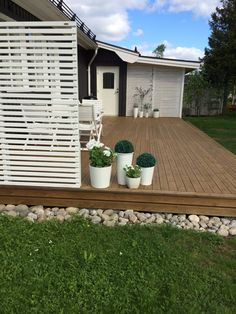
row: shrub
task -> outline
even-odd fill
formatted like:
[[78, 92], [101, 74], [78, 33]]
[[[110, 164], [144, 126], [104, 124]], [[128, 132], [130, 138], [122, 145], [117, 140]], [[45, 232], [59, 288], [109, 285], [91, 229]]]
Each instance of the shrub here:
[[137, 165], [144, 168], [151, 167], [155, 166], [156, 162], [156, 159], [152, 154], [148, 153], [144, 153], [140, 155], [139, 155], [136, 162]]
[[126, 140], [122, 140], [118, 142], [117, 142], [114, 149], [116, 153], [130, 153], [134, 152], [134, 148], [132, 143], [130, 141]]
[[160, 109], [157, 108], [153, 109], [153, 111], [158, 112], [159, 110]]

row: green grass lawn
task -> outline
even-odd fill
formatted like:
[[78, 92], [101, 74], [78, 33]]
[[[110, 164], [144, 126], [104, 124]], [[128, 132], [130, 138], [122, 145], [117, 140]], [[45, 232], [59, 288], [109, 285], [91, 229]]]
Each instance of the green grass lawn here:
[[185, 118], [185, 120], [190, 122], [199, 128], [226, 148], [235, 154], [236, 154], [236, 115], [231, 114], [233, 115], [218, 116], [214, 117], [189, 117]]
[[51, 221], [40, 223], [33, 223], [20, 219], [12, 219], [0, 215], [0, 313], [8, 313], [133, 313], [235, 313], [236, 303], [236, 237], [225, 239], [209, 233], [200, 233], [175, 229], [168, 226], [141, 226], [137, 225], [111, 228], [100, 225], [92, 225], [88, 222], [75, 217], [71, 222], [62, 223]]

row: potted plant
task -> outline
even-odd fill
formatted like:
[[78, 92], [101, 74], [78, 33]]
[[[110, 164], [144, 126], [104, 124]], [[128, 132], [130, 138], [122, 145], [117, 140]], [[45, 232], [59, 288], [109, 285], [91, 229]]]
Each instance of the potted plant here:
[[155, 118], [159, 118], [160, 114], [158, 107], [157, 109], [156, 107], [153, 111], [153, 117]]
[[126, 165], [128, 166], [132, 164], [134, 148], [132, 143], [130, 141], [126, 140], [122, 140], [118, 142], [117, 142], [114, 149], [116, 154], [117, 154], [117, 174], [118, 184], [123, 185], [127, 184], [126, 183], [125, 173], [124, 168]]
[[144, 99], [152, 90], [152, 86], [151, 86], [147, 89], [145, 89], [140, 86], [141, 87], [137, 87], [135, 88], [136, 94], [135, 92], [134, 97], [139, 97], [140, 104], [139, 117], [143, 117], [143, 105]]
[[137, 104], [134, 104], [133, 110], [133, 114], [134, 118], [137, 118], [138, 117], [138, 113], [139, 109]]
[[156, 160], [154, 156], [152, 154], [148, 153], [144, 153], [140, 155], [139, 155], [137, 159], [136, 163], [140, 168], [141, 166], [141, 185], [151, 185], [152, 183], [154, 168], [156, 164]]
[[144, 114], [143, 108], [143, 104], [142, 106], [141, 104], [139, 112], [139, 117], [142, 118]]
[[90, 179], [92, 187], [97, 188], [105, 188], [109, 187], [110, 183], [111, 173], [112, 167], [112, 163], [116, 154], [109, 148], [104, 146], [105, 145], [101, 143], [93, 139], [93, 140], [89, 141], [86, 146], [88, 148], [89, 152], [89, 156], [90, 166], [89, 164]]
[[145, 113], [145, 117], [148, 118], [149, 116], [149, 109], [151, 108], [151, 104], [147, 103], [145, 103], [144, 106]]
[[126, 174], [126, 183], [128, 187], [129, 188], [133, 189], [137, 189], [139, 187], [141, 179], [141, 168], [137, 165], [134, 166], [132, 165], [124, 167], [124, 170]]

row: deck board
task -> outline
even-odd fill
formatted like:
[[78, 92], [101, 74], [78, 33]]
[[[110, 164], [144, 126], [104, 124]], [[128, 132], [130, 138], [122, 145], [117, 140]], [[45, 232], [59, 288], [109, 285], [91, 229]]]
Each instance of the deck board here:
[[0, 202], [22, 202], [30, 204], [38, 204], [63, 206], [70, 205], [107, 208], [111, 207], [118, 208], [155, 211], [191, 213], [227, 216], [236, 216], [236, 156], [227, 150], [194, 126], [178, 118], [162, 118], [156, 119], [150, 118], [108, 117], [104, 119], [104, 128], [102, 140], [107, 146], [113, 147], [118, 140], [127, 139], [131, 141], [135, 147], [134, 162], [140, 153], [149, 152], [155, 155], [158, 161], [154, 174], [153, 184], [148, 187], [141, 187], [137, 190], [130, 190], [117, 184], [116, 175], [116, 164], [113, 165], [111, 185], [107, 190], [97, 190], [90, 187], [88, 168], [88, 152], [82, 152], [82, 189], [63, 189], [8, 187], [4, 186], [0, 187]]

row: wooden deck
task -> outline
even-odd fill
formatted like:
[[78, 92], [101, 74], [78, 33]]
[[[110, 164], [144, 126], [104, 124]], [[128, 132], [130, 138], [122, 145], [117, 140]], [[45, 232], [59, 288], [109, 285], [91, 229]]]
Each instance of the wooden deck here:
[[153, 184], [149, 187], [142, 187], [137, 190], [130, 190], [125, 187], [119, 186], [116, 182], [116, 165], [113, 166], [112, 182], [110, 188], [103, 190], [92, 189], [89, 184], [88, 165], [88, 152], [82, 152], [82, 189], [33, 188], [0, 186], [0, 203], [14, 203], [41, 204], [51, 206], [73, 206], [99, 208], [135, 209], [145, 211], [154, 211], [182, 213], [190, 213], [225, 216], [236, 216], [236, 156], [224, 148], [195, 127], [178, 118], [138, 119], [128, 118], [116, 118], [106, 117], [104, 123], [104, 134], [102, 141], [108, 146], [113, 147], [116, 142], [121, 139], [128, 139], [134, 143], [135, 149], [135, 159], [141, 152], [150, 152], [156, 156], [158, 163], [155, 170]]

